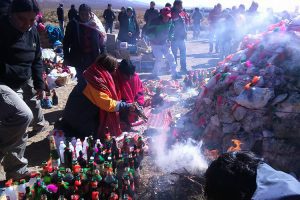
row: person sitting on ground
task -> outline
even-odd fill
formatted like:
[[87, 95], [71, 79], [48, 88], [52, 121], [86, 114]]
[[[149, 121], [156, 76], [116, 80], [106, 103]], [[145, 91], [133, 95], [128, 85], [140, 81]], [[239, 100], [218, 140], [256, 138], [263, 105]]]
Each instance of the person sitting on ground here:
[[[139, 107], [144, 105], [144, 92], [143, 85], [140, 79], [138, 74], [134, 72], [136, 68], [132, 63], [130, 60], [123, 59], [120, 64], [119, 67], [113, 75], [113, 77], [116, 87], [116, 91], [118, 95], [121, 100], [127, 103], [137, 103]], [[138, 118], [137, 114], [124, 110], [124, 112], [120, 112], [120, 118], [122, 122], [125, 122], [125, 126], [121, 128], [123, 129], [121, 130], [129, 130], [132, 123], [137, 122]]]
[[139, 26], [135, 17], [133, 8], [129, 7], [126, 10], [127, 14], [127, 18], [124, 22], [123, 26], [120, 26], [119, 34], [118, 35], [118, 39], [122, 42], [127, 42], [130, 44], [136, 44], [137, 41], [136, 41], [140, 34], [140, 31]]
[[118, 66], [118, 61], [113, 57], [105, 54], [99, 56], [96, 62], [92, 65], [84, 72], [84, 76], [87, 82], [87, 85], [84, 90], [83, 93], [91, 102], [99, 108], [98, 132], [97, 136], [100, 138], [104, 138], [106, 131], [110, 132], [112, 136], [118, 136], [121, 134], [119, 114], [120, 111], [124, 112], [134, 111], [136, 107], [132, 104], [121, 101], [117, 93], [116, 86], [114, 82], [111, 74], [115, 72]]
[[10, 6], [9, 15], [0, 19], [0, 71], [0, 160], [5, 170], [7, 179], [13, 178], [14, 179], [30, 178], [30, 174], [27, 167], [28, 162], [24, 157], [28, 136], [26, 130], [33, 118], [32, 112], [23, 100], [20, 91], [23, 85], [32, 78], [34, 87], [38, 100], [43, 98], [44, 81], [42, 77], [43, 69], [39, 36], [36, 28], [34, 25], [35, 18], [40, 10], [36, 0], [14, 0]]
[[73, 19], [78, 20], [79, 15], [78, 17], [78, 11], [76, 9], [74, 4], [72, 4], [70, 10], [68, 12], [68, 17], [69, 21], [72, 21]]
[[277, 171], [250, 152], [231, 152], [220, 155], [220, 157], [211, 163], [205, 174], [206, 181], [205, 190], [205, 194], [208, 200], [295, 200], [300, 199], [300, 183], [292, 176], [281, 171]]

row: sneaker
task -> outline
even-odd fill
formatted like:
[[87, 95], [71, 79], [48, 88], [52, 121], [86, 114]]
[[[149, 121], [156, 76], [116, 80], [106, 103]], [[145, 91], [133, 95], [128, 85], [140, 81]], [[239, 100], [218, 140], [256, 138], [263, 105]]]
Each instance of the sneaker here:
[[32, 130], [31, 133], [32, 134], [37, 134], [46, 130], [49, 125], [49, 122], [47, 121], [42, 122], [44, 123], [36, 124], [34, 125]]

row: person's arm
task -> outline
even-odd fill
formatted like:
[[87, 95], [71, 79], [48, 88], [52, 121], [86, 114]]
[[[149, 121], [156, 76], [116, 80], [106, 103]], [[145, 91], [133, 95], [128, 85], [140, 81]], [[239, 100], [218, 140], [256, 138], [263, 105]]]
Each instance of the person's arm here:
[[124, 102], [115, 100], [109, 97], [106, 93], [98, 91], [89, 84], [88, 83], [85, 89], [84, 88], [83, 94], [95, 105], [101, 109], [106, 111], [109, 112], [117, 112], [125, 109], [129, 109], [131, 105]]
[[135, 96], [135, 100], [140, 106], [144, 105], [144, 90], [143, 85], [138, 75], [136, 74], [137, 77], [136, 78], [138, 79], [138, 83], [137, 88], [138, 86], [137, 90], [137, 94]]
[[35, 90], [38, 91], [38, 92], [43, 90], [45, 86], [44, 83], [44, 81], [42, 75], [44, 70], [42, 62], [42, 57], [41, 59], [42, 54], [41, 52], [40, 41], [39, 36], [36, 29], [35, 28], [36, 45], [36, 49], [35, 58], [32, 64], [32, 68], [31, 66], [32, 72], [32, 76], [34, 87]]
[[73, 32], [72, 29], [72, 23], [75, 23], [71, 21], [72, 22], [69, 22], [66, 28], [65, 37], [64, 35], [63, 44], [64, 58], [64, 62], [68, 65], [70, 61], [70, 48], [72, 41], [72, 37], [71, 37]]
[[139, 25], [136, 19], [136, 17], [134, 17], [136, 29], [136, 34], [135, 32], [136, 37], [139, 37], [140, 35], [140, 30]]
[[148, 21], [149, 13], [147, 9], [144, 15], [144, 20], [147, 24]]
[[113, 18], [113, 22], [116, 18], [115, 13], [112, 11]]
[[107, 11], [108, 10], [105, 10], [103, 14], [103, 17], [106, 21]]

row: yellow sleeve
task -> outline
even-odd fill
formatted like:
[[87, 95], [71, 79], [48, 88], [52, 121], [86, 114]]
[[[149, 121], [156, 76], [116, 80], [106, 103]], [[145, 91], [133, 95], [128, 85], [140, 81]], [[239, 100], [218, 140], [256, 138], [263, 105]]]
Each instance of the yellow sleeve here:
[[106, 111], [109, 112], [115, 112], [118, 101], [112, 99], [105, 93], [99, 91], [94, 88], [89, 84], [88, 83], [85, 89], [84, 88], [83, 94], [95, 105], [101, 109]]

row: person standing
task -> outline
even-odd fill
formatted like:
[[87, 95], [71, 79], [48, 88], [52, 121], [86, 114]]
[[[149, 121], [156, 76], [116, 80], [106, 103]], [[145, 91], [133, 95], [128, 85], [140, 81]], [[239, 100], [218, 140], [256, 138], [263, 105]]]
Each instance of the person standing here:
[[209, 24], [209, 52], [212, 53], [214, 48], [214, 40], [216, 40], [215, 45], [215, 52], [217, 53], [219, 52], [219, 48], [218, 27], [218, 23], [221, 16], [222, 7], [221, 4], [217, 4], [209, 14], [208, 18]]
[[175, 0], [173, 4], [172, 13], [172, 19], [174, 26], [174, 36], [171, 45], [172, 51], [175, 58], [176, 63], [177, 61], [177, 52], [179, 48], [180, 53], [180, 57], [181, 73], [185, 74], [187, 73], [186, 62], [186, 48], [185, 41], [187, 37], [187, 24], [189, 23], [189, 19], [187, 15], [183, 10], [182, 0]]
[[22, 95], [17, 93], [28, 80], [32, 79], [37, 98], [42, 100], [44, 93], [44, 82], [42, 77], [43, 69], [41, 57], [41, 53], [39, 36], [36, 28], [34, 25], [35, 16], [39, 13], [39, 6], [35, 0], [13, 0], [10, 8], [9, 15], [0, 19], [0, 71], [0, 159], [5, 170], [7, 179], [13, 178], [14, 179], [30, 178], [30, 174], [27, 167], [28, 161], [24, 158], [24, 154], [28, 137], [26, 130], [33, 118], [33, 113], [22, 99]]
[[122, 7], [120, 13], [118, 15], [119, 26], [119, 30], [122, 30], [120, 29], [124, 30], [126, 21], [127, 19], [127, 15], [125, 7]]
[[146, 10], [146, 11], [144, 15], [144, 21], [147, 23], [145, 24], [149, 24], [151, 21], [152, 20], [158, 17], [159, 16], [159, 12], [158, 9], [155, 8], [155, 3], [156, 2], [152, 1], [150, 3], [150, 8]]
[[163, 64], [163, 55], [166, 58], [171, 69], [172, 78], [175, 79], [179, 78], [176, 71], [176, 64], [174, 56], [171, 50], [171, 40], [173, 39], [174, 35], [174, 29], [173, 25], [171, 21], [171, 9], [167, 7], [166, 7], [161, 10], [161, 15], [155, 19], [152, 20], [149, 25], [147, 29], [147, 37], [149, 38], [155, 59], [154, 69], [153, 70], [153, 74], [154, 76], [158, 76], [161, 69], [160, 69]]
[[63, 4], [59, 4], [59, 7], [57, 9], [57, 17], [61, 31], [63, 34], [64, 36], [64, 15]]
[[192, 16], [193, 24], [193, 39], [199, 39], [200, 31], [200, 25], [201, 21], [203, 18], [203, 17], [202, 13], [201, 13], [199, 8], [195, 8], [194, 12]]
[[139, 36], [140, 32], [138, 23], [137, 22], [136, 18], [133, 13], [133, 8], [129, 7], [126, 9], [127, 17], [125, 21], [124, 19], [124, 24], [121, 26], [120, 27], [118, 38], [121, 42], [127, 42], [130, 44], [136, 44], [136, 41]]
[[103, 14], [103, 18], [105, 19], [105, 27], [106, 33], [107, 33], [109, 29], [111, 34], [112, 33], [113, 23], [116, 17], [115, 16], [114, 12], [112, 10], [112, 5], [110, 4], [108, 4], [107, 10], [106, 8]]
[[75, 7], [76, 6], [72, 4], [70, 10], [68, 12], [68, 17], [69, 21], [72, 21], [74, 19], [78, 20], [78, 12]]
[[68, 99], [64, 110], [62, 124], [62, 128], [65, 132], [67, 134], [80, 137], [82, 134], [87, 136], [94, 132], [94, 134], [97, 124], [97, 120], [98, 108], [88, 101], [88, 99], [83, 95], [83, 91], [86, 86], [86, 81], [82, 73], [91, 65], [95, 62], [100, 53], [105, 53], [105, 49], [103, 41], [105, 40], [106, 34], [101, 22], [92, 11], [88, 5], [82, 4], [79, 8], [79, 20], [73, 20], [69, 22], [66, 28], [66, 34], [63, 42], [64, 52], [64, 62], [68, 65], [74, 66], [76, 70], [77, 84], [72, 91]]
[[146, 24], [143, 27], [142, 34], [144, 37], [144, 34], [145, 30], [151, 21], [159, 16], [159, 12], [158, 9], [155, 8], [155, 3], [156, 2], [152, 1], [150, 3], [150, 8], [146, 10], [145, 14], [144, 15], [144, 20]]

